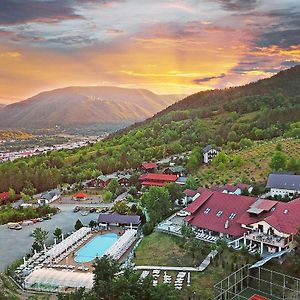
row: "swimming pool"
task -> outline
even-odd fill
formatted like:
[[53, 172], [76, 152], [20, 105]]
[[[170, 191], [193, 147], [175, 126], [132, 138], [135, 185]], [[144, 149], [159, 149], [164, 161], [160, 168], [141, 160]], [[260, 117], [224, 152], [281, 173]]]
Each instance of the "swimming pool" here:
[[98, 235], [95, 237], [89, 242], [75, 253], [75, 259], [74, 257], [75, 262], [80, 263], [89, 262], [96, 258], [97, 256], [100, 257], [118, 240], [118, 235], [114, 233], [106, 233], [108, 234]]

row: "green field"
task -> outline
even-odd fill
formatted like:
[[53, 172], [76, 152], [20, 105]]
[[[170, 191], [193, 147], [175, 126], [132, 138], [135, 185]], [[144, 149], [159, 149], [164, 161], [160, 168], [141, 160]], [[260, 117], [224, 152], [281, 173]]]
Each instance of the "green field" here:
[[[135, 264], [138, 265], [150, 265], [173, 266], [194, 266], [195, 262], [189, 254], [184, 250], [183, 243], [183, 239], [162, 233], [155, 232], [150, 235], [145, 237], [140, 244], [136, 251]], [[213, 297], [213, 286], [232, 272], [233, 268], [235, 269], [249, 262], [255, 261], [253, 257], [245, 256], [239, 252], [228, 249], [225, 249], [221, 255], [215, 258], [211, 265], [204, 272], [195, 272], [191, 273], [191, 286], [183, 288], [181, 295], [183, 300], [194, 294], [192, 293], [195, 291], [198, 298], [195, 299], [208, 299]], [[198, 267], [204, 258], [204, 256], [196, 263]], [[168, 272], [168, 274], [175, 276], [175, 272]]]

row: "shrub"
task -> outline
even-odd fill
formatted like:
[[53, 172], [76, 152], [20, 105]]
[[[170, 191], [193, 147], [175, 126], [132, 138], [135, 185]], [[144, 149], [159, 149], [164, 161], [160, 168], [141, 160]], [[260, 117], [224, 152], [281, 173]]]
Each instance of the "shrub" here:
[[145, 236], [149, 235], [153, 232], [154, 228], [154, 224], [151, 222], [147, 222], [149, 223], [144, 224], [142, 228], [142, 231]]

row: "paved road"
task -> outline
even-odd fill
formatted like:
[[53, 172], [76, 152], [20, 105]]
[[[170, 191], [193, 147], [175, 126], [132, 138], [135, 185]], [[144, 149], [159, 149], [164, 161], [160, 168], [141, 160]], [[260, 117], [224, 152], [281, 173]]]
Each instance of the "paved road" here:
[[37, 227], [40, 227], [48, 231], [49, 231], [49, 241], [53, 240], [53, 234], [52, 234], [56, 227], [58, 227], [62, 229], [64, 233], [74, 230], [74, 225], [77, 219], [81, 220], [83, 224], [88, 224], [92, 220], [97, 220], [97, 214], [95, 213], [83, 216], [79, 213], [73, 213], [73, 209], [75, 205], [55, 205], [61, 209], [61, 212], [56, 215], [50, 220], [23, 227], [23, 229], [18, 231], [9, 229], [8, 230], [7, 225], [0, 225], [0, 272], [4, 270], [8, 266], [12, 263], [19, 258], [23, 257], [26, 253], [30, 252], [31, 246], [33, 242], [33, 237], [30, 237], [30, 233]]

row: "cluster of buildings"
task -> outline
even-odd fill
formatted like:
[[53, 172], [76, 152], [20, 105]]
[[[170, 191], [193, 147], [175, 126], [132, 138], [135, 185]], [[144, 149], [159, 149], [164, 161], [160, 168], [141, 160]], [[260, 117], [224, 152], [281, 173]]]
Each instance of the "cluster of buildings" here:
[[[92, 142], [89, 140], [84, 140], [80, 141], [76, 141], [70, 142], [64, 144], [60, 144], [51, 146], [42, 146], [18, 151], [8, 152], [0, 152], [0, 162], [11, 161], [13, 161], [17, 159], [29, 157], [44, 154], [50, 151], [57, 150], [71, 150], [89, 145]], [[94, 140], [97, 141], [98, 139]]]

